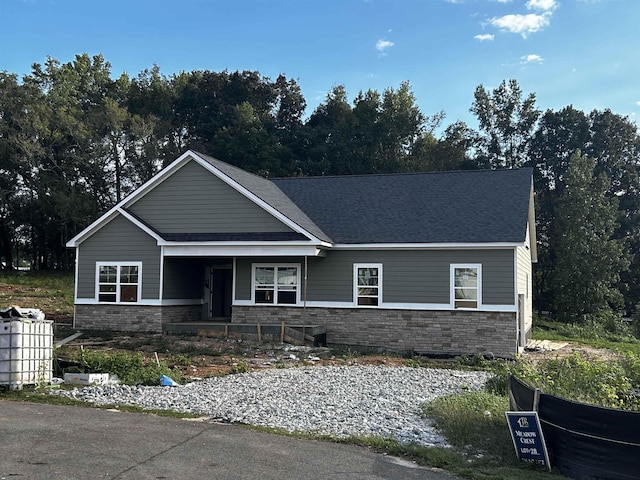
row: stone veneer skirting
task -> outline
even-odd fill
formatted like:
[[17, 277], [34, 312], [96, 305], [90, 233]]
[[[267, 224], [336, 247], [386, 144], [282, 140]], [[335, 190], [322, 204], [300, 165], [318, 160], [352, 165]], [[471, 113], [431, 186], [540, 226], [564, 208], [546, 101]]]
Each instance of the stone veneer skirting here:
[[76, 304], [74, 313], [75, 329], [106, 329], [120, 331], [162, 333], [162, 327], [164, 323], [193, 321], [201, 321], [202, 305], [156, 306], [129, 304], [93, 304], [89, 305]]
[[325, 325], [328, 345], [347, 345], [399, 352], [412, 352], [428, 354], [485, 354], [505, 358], [513, 358], [517, 351], [516, 313], [510, 312], [399, 310], [335, 308], [306, 308], [306, 321], [303, 317], [303, 309], [290, 307], [234, 306], [232, 312], [232, 323], [279, 323], [284, 320], [287, 324]]

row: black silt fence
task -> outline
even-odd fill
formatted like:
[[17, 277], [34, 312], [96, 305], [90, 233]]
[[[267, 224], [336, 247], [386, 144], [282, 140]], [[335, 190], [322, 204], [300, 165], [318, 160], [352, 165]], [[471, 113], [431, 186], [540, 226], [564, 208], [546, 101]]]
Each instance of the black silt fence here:
[[577, 480], [597, 479], [608, 480], [623, 480], [640, 479], [640, 412], [632, 412], [594, 406], [570, 401], [548, 394], [537, 392], [514, 377], [510, 377], [509, 385], [512, 408], [519, 410], [537, 410], [550, 459], [551, 465], [556, 468], [564, 475]]

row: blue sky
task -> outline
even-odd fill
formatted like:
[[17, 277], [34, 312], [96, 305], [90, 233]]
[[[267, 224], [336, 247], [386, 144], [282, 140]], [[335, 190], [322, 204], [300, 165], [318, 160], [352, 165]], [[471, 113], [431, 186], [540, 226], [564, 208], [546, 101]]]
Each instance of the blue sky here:
[[255, 70], [274, 80], [280, 72], [297, 80], [308, 103], [307, 115], [321, 102], [334, 85], [344, 85], [351, 100], [360, 90], [397, 88], [402, 81], [409, 80], [422, 112], [430, 116], [443, 109], [446, 113], [445, 126], [461, 119], [475, 127], [475, 119], [469, 111], [477, 85], [494, 88], [504, 79], [516, 78], [525, 93], [536, 92], [538, 108], [558, 110], [568, 105], [586, 111], [609, 108], [636, 121], [640, 112], [640, 0], [209, 0], [0, 0], [0, 70], [23, 74], [29, 73], [32, 63], [44, 63], [48, 54], [64, 63], [80, 53], [101, 54], [111, 63], [114, 78], [125, 72], [132, 76], [156, 63], [164, 74], [195, 70]]

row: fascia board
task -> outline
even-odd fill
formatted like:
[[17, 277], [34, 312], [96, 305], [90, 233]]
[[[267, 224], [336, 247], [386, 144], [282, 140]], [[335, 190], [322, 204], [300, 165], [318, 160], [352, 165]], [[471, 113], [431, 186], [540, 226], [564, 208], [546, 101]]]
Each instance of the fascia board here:
[[467, 249], [509, 249], [521, 246], [524, 246], [524, 242], [489, 242], [487, 243], [378, 243], [356, 244], [334, 244], [332, 250], [423, 250], [444, 250]]
[[238, 183], [227, 175], [193, 152], [190, 154], [199, 164], [224, 182], [249, 199], [296, 232], [304, 235], [312, 241], [319, 243], [325, 243], [312, 234], [263, 200], [252, 192]]

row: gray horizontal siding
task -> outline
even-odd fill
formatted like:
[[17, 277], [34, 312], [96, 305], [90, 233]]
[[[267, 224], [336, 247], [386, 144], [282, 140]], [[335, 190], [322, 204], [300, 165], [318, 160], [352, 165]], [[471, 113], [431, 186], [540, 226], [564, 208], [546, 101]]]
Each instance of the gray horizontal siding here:
[[226, 233], [249, 232], [290, 232], [290, 229], [270, 214], [196, 163], [191, 161], [162, 182], [130, 207], [131, 211], [159, 231], [165, 233]]
[[[514, 250], [510, 250], [414, 251], [329, 251], [325, 258], [317, 257], [308, 259], [309, 271], [308, 275], [307, 300], [313, 302], [353, 302], [353, 263], [383, 263], [383, 302], [388, 303], [441, 303], [448, 304], [450, 300], [450, 265], [454, 263], [478, 263], [482, 265], [483, 303], [487, 305], [514, 305]], [[277, 263], [277, 259], [237, 259], [236, 286], [236, 299], [248, 301], [251, 297], [251, 263], [264, 262]], [[279, 259], [283, 262], [304, 264], [303, 259]]]
[[142, 299], [159, 299], [160, 249], [153, 238], [121, 216], [119, 216], [81, 243], [79, 247], [78, 264], [78, 298], [95, 298], [95, 286], [96, 262], [104, 261], [123, 262], [129, 261], [142, 262]]

